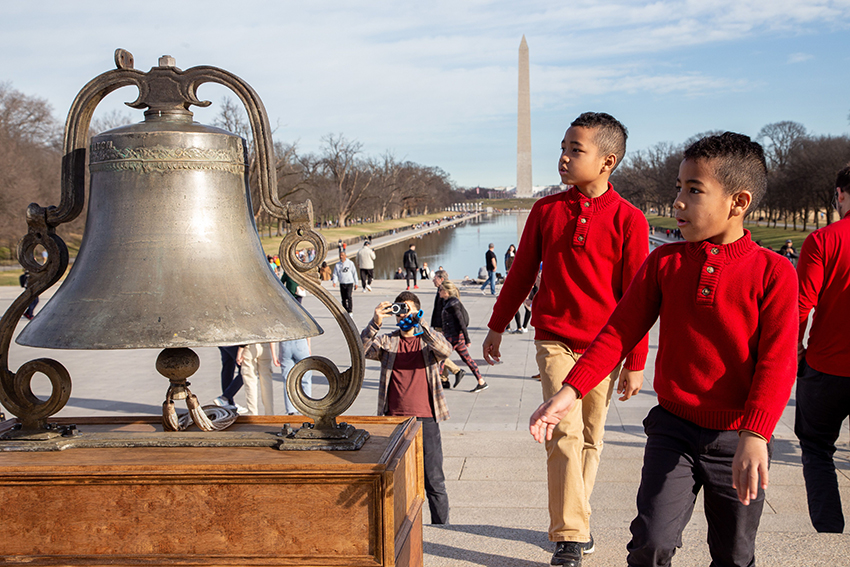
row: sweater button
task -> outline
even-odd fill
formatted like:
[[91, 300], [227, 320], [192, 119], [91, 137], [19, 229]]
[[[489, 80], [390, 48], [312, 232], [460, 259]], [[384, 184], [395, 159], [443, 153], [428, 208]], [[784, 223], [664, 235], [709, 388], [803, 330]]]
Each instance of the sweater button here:
[[711, 292], [712, 291], [708, 288], [704, 288], [701, 290], [701, 294], [704, 296], [708, 296]]
[[715, 247], [713, 248], [712, 248], [710, 252], [715, 255], [717, 255], [719, 252], [719, 248]]
[[715, 268], [711, 266], [709, 266], [706, 268], [706, 272], [710, 274], [712, 274], [715, 272]]
[[590, 207], [590, 203], [589, 201], [585, 201], [583, 204], [583, 206], [587, 208], [588, 207]]
[[577, 238], [577, 239], [579, 242], [583, 242], [584, 241], [584, 237], [580, 235]]
[[580, 217], [580, 223], [585, 224], [587, 223], [587, 219], [582, 217], [581, 219]]

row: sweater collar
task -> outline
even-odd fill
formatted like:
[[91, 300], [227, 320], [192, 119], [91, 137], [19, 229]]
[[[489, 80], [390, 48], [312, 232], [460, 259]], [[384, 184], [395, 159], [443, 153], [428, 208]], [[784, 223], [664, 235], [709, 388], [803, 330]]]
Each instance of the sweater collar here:
[[690, 254], [696, 258], [701, 259], [708, 257], [716, 256], [725, 257], [727, 262], [737, 260], [760, 247], [751, 240], [751, 234], [749, 230], [744, 229], [744, 235], [739, 239], [734, 242], [725, 245], [719, 244], [714, 244], [708, 241], [694, 242], [687, 243], [687, 247]]
[[592, 212], [599, 212], [618, 200], [619, 196], [613, 188], [612, 184], [608, 181], [608, 190], [598, 197], [591, 199], [579, 191], [577, 187], [571, 186], [567, 193], [567, 199], [570, 204], [577, 204], [582, 207], [584, 202], [589, 202]]

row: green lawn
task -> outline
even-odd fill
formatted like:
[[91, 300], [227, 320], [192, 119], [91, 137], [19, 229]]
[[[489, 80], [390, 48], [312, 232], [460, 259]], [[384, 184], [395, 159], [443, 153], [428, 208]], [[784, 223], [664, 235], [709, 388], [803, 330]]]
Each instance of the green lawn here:
[[[801, 231], [785, 230], [781, 228], [775, 228], [748, 223], [744, 225], [752, 234], [753, 241], [760, 241], [763, 246], [772, 248], [777, 251], [785, 243], [786, 239], [791, 239], [794, 245], [795, 249], [799, 252], [805, 238], [814, 230]], [[666, 228], [676, 228], [676, 220], [671, 217], [665, 217], [654, 215], [647, 215], [647, 219], [650, 225]]]

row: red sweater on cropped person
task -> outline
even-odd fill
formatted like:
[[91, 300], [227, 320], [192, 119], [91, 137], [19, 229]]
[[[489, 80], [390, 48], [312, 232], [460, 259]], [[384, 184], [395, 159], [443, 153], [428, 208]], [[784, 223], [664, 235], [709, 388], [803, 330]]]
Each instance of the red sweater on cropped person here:
[[[582, 353], [606, 322], [648, 253], [648, 225], [642, 213], [616, 193], [610, 183], [607, 192], [591, 200], [575, 188], [537, 200], [529, 214], [515, 258], [494, 308], [488, 327], [495, 332], [503, 333], [533, 286], [541, 261], [543, 268], [541, 284], [533, 302], [532, 317], [536, 340], [558, 340], [575, 352]], [[649, 344], [644, 337], [625, 358], [625, 367], [631, 370], [643, 370]]]
[[769, 439], [788, 401], [796, 372], [797, 306], [797, 281], [793, 267], [787, 259], [752, 242], [748, 230], [743, 238], [726, 245], [715, 245], [708, 242], [667, 244], [650, 254], [608, 322], [564, 381], [584, 394], [601, 381], [652, 326], [660, 314], [660, 333], [653, 385], [660, 405], [676, 415], [705, 428], [719, 430], [749, 430]]
[[802, 247], [797, 267], [799, 282], [799, 340], [803, 339], [811, 308], [815, 309], [806, 355], [807, 364], [814, 369], [825, 374], [850, 377], [850, 351], [844, 331], [850, 319], [850, 212], [841, 220], [814, 232], [807, 237]]

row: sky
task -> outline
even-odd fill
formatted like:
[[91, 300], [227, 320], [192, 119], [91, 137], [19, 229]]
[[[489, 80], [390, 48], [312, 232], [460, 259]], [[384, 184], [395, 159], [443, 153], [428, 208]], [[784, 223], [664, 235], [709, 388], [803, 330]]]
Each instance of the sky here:
[[[120, 46], [134, 54], [136, 68], [147, 72], [164, 53], [174, 56], [180, 69], [211, 64], [246, 79], [264, 101], [277, 140], [295, 144], [300, 152], [319, 152], [325, 137], [332, 133], [362, 144], [363, 158], [391, 154], [397, 159], [443, 168], [459, 187], [513, 186], [516, 182], [517, 79], [518, 49], [523, 34], [529, 45], [533, 185], [558, 184], [557, 161], [564, 131], [581, 111], [603, 111], [613, 114], [630, 129], [627, 154], [663, 142], [678, 144], [700, 132], [729, 129], [755, 137], [764, 125], [786, 120], [799, 122], [815, 135], [845, 135], [850, 127], [850, 0], [661, 0], [654, 2], [572, 0], [568, 2], [495, 0], [409, 2], [268, 0], [121, 3], [86, 0], [40, 0], [36, 2], [3, 2], [0, 23], [0, 80], [27, 94], [49, 100], [57, 119], [64, 121], [75, 95], [92, 78], [114, 68], [113, 51]], [[212, 123], [225, 97], [238, 101], [224, 86], [204, 84], [197, 93], [214, 104], [194, 111], [198, 122]], [[95, 117], [118, 110], [139, 121], [143, 114], [122, 105], [136, 99], [136, 89], [128, 87], [112, 94], [99, 105]]]

